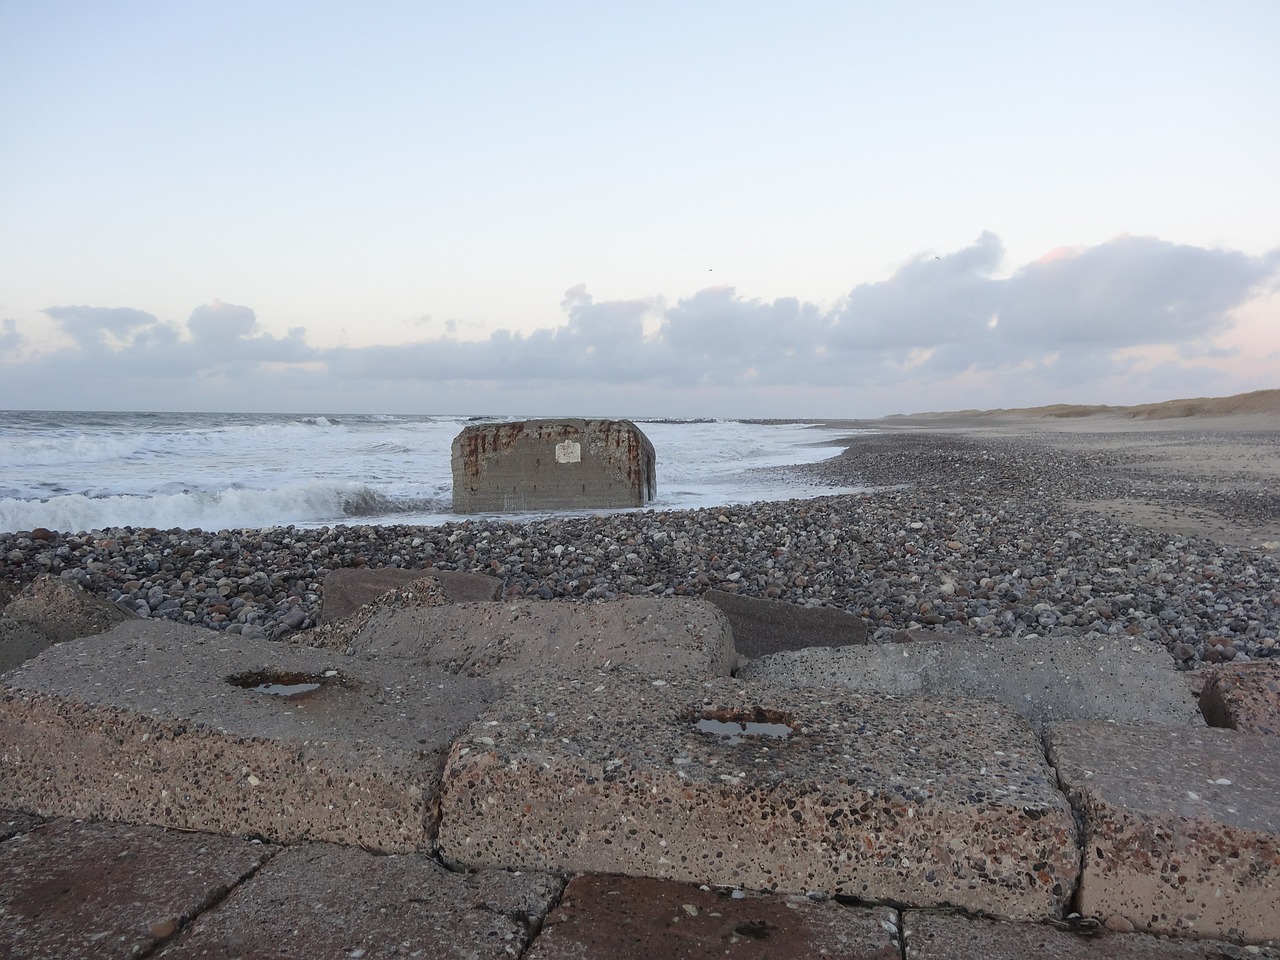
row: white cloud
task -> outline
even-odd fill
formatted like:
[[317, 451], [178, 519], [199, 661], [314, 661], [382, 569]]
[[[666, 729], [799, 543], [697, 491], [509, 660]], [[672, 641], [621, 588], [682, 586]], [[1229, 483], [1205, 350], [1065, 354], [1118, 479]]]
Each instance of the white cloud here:
[[[165, 383], [153, 407], [229, 409], [227, 393], [233, 390], [237, 408], [325, 409], [444, 409], [498, 412], [541, 400], [620, 413], [738, 412], [744, 415], [858, 415], [866, 410], [789, 409], [794, 404], [843, 397], [853, 406], [875, 403], [895, 409], [918, 409], [926, 396], [953, 396], [934, 405], [973, 407], [976, 396], [999, 395], [1003, 406], [1053, 402], [1085, 391], [1151, 388], [1160, 396], [1181, 392], [1169, 382], [1170, 370], [1184, 370], [1186, 384], [1237, 386], [1222, 372], [1242, 357], [1239, 343], [1218, 343], [1235, 326], [1242, 305], [1262, 302], [1280, 283], [1280, 250], [1260, 257], [1127, 235], [1089, 248], [1055, 251], [1002, 277], [1003, 244], [988, 232], [948, 255], [918, 255], [881, 281], [859, 284], [830, 309], [791, 296], [768, 301], [741, 297], [732, 287], [712, 287], [668, 305], [659, 297], [597, 301], [581, 283], [564, 293], [564, 323], [526, 333], [499, 330], [482, 339], [461, 340], [450, 332], [404, 344], [318, 349], [298, 327], [281, 337], [264, 332], [253, 309], [215, 300], [194, 309], [183, 327], [133, 308], [51, 307], [46, 312], [69, 338], [69, 344], [5, 365], [0, 406], [109, 406], [136, 384]], [[0, 330], [0, 351], [23, 344], [17, 325], [7, 320]], [[637, 401], [654, 404], [654, 409], [626, 410]], [[673, 405], [696, 402], [705, 409], [681, 410]]]
[[216, 299], [212, 302], [197, 307], [192, 313], [187, 322], [187, 327], [197, 340], [206, 339], [241, 338], [250, 336], [258, 331], [258, 323], [255, 312], [247, 307], [224, 303]]
[[1173, 244], [1153, 238], [1125, 236], [1091, 248], [1061, 252], [1022, 267], [1006, 283], [999, 301], [1003, 332], [1011, 341], [1112, 345], [1166, 344], [1206, 338], [1231, 324], [1230, 311], [1242, 304], [1266, 281], [1276, 265], [1273, 258], [1252, 258], [1238, 252]]
[[151, 328], [159, 322], [156, 317], [143, 311], [130, 308], [110, 308], [86, 306], [55, 306], [44, 310], [45, 314], [58, 323], [62, 330], [81, 346], [114, 346], [126, 342], [140, 330]]
[[835, 315], [834, 341], [852, 351], [901, 350], [967, 342], [982, 330], [999, 304], [999, 282], [991, 278], [1003, 260], [1003, 246], [998, 237], [987, 231], [971, 246], [944, 256], [921, 255], [900, 268], [886, 281], [862, 284], [852, 289]]

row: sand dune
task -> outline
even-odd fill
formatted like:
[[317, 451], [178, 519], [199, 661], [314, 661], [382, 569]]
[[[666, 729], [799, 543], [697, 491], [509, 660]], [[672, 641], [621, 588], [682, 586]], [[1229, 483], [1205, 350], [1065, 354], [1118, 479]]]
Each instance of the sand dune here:
[[914, 418], [1027, 418], [1054, 419], [1106, 418], [1150, 421], [1192, 418], [1204, 419], [1243, 416], [1280, 416], [1280, 389], [1268, 389], [1219, 398], [1199, 398], [1181, 399], [1131, 406], [1057, 404], [1033, 407], [922, 413], [894, 416]]

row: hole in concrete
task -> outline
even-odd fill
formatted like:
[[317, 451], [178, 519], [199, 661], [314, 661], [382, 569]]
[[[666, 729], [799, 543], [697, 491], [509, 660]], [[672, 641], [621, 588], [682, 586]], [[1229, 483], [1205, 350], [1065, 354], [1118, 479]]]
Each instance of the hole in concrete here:
[[776, 927], [765, 920], [747, 920], [737, 925], [733, 930], [736, 935], [760, 941], [768, 939]]
[[1214, 683], [1209, 683], [1202, 689], [1198, 702], [1200, 711], [1208, 726], [1229, 729], [1235, 729], [1236, 725], [1230, 709], [1219, 688]]
[[794, 721], [792, 716], [782, 711], [757, 708], [705, 709], [694, 714], [695, 721], [694, 726], [697, 731], [727, 738], [730, 743], [741, 742], [743, 737], [763, 737], [786, 739], [792, 734]]
[[287, 699], [300, 699], [321, 689], [325, 685], [340, 678], [336, 670], [320, 675], [295, 672], [268, 670], [261, 670], [235, 675], [226, 679], [229, 684], [256, 692], [276, 696]]

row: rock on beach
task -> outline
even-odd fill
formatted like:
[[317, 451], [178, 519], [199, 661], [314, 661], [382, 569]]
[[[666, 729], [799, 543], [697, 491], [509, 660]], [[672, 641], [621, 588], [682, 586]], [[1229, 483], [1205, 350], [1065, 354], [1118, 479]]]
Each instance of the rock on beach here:
[[[851, 439], [846, 454], [815, 465], [786, 468], [839, 486], [867, 485], [865, 493], [668, 512], [646, 510], [585, 517], [548, 517], [525, 521], [473, 520], [436, 526], [283, 527], [215, 531], [131, 528], [70, 533], [45, 530], [0, 534], [0, 599], [19, 595], [42, 574], [75, 584], [131, 614], [197, 624], [246, 636], [280, 638], [318, 623], [325, 574], [342, 568], [455, 570], [492, 577], [505, 597], [590, 600], [624, 596], [700, 596], [710, 589], [843, 610], [865, 620], [871, 643], [917, 628], [982, 637], [1103, 635], [1141, 638], [1163, 644], [1182, 665], [1270, 658], [1280, 635], [1280, 580], [1275, 553], [1218, 539], [1127, 524], [1079, 503], [1125, 495], [1165, 496], [1132, 471], [1125, 454], [1019, 438], [885, 432]], [[1233, 496], [1206, 486], [1203, 493], [1222, 515], [1248, 521], [1275, 509], [1263, 494]], [[1169, 485], [1165, 502], [1176, 504], [1188, 497], [1186, 485]], [[1262, 441], [1274, 457], [1277, 434]]]

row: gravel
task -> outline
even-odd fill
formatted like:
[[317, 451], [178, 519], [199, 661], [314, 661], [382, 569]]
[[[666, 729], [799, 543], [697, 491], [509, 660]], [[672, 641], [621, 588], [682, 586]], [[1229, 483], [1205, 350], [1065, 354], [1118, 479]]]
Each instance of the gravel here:
[[[1185, 483], [1163, 490], [1130, 466], [1124, 452], [1064, 448], [1025, 438], [986, 438], [949, 434], [891, 433], [856, 438], [842, 457], [784, 471], [840, 486], [867, 485], [865, 493], [677, 512], [644, 511], [520, 522], [470, 521], [437, 526], [352, 526], [201, 531], [124, 528], [71, 534], [42, 530], [0, 534], [0, 603], [42, 573], [65, 577], [141, 616], [162, 617], [250, 635], [277, 637], [315, 624], [324, 572], [339, 567], [433, 567], [486, 573], [504, 581], [508, 596], [601, 599], [625, 594], [697, 596], [710, 587], [803, 604], [839, 606], [870, 620], [874, 641], [918, 627], [985, 637], [1126, 635], [1162, 643], [1181, 665], [1272, 657], [1280, 634], [1280, 592], [1275, 553], [1126, 525], [1069, 503], [1125, 497], [1197, 498]], [[1276, 517], [1276, 494], [1200, 490], [1227, 518]]]

